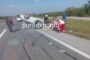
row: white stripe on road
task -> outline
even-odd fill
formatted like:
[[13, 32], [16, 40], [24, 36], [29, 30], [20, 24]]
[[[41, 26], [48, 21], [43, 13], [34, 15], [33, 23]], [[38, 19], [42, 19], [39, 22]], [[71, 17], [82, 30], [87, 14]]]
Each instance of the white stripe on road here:
[[7, 30], [5, 28], [1, 34], [0, 35], [0, 39], [2, 37]]
[[48, 37], [52, 39], [65, 46], [76, 52], [85, 57], [89, 59], [90, 59], [90, 55], [87, 54], [71, 46], [55, 38], [43, 32], [39, 31], [37, 31]]

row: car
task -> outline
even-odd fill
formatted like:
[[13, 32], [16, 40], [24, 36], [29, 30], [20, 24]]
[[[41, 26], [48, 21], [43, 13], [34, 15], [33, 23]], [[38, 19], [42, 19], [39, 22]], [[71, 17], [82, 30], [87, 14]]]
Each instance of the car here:
[[[27, 24], [31, 24], [36, 26], [37, 27], [34, 28], [41, 28], [43, 27], [44, 21], [44, 20], [36, 17], [30, 16], [27, 18], [26, 19], [25, 15], [20, 15], [19, 19], [18, 17], [17, 20], [18, 22], [22, 21], [26, 23]], [[41, 26], [38, 27], [37, 26], [38, 24], [39, 25]]]

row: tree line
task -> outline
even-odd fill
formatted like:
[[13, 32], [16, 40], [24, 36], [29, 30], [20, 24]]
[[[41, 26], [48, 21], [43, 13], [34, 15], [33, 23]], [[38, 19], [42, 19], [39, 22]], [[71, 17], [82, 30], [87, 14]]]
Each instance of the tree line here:
[[86, 16], [90, 16], [90, 0], [88, 0], [88, 2], [86, 4], [79, 8], [71, 7], [67, 8], [65, 11], [59, 12], [52, 12], [39, 14], [34, 14], [34, 16], [41, 17], [42, 17], [46, 14], [47, 14], [52, 17], [59, 16], [63, 14], [63, 13], [69, 16], [80, 16], [81, 17]]
[[65, 10], [65, 13], [67, 13], [67, 15], [72, 16], [90, 16], [90, 0], [87, 2], [89, 3], [87, 3], [81, 7], [79, 8], [77, 8], [71, 7]]
[[33, 14], [34, 16], [39, 17], [44, 17], [45, 15], [46, 14], [50, 16], [50, 17], [54, 17], [58, 16], [62, 14], [62, 12], [47, 12], [49, 13], [45, 13], [37, 14]]
[[4, 20], [8, 17], [5, 16], [0, 16], [0, 20]]

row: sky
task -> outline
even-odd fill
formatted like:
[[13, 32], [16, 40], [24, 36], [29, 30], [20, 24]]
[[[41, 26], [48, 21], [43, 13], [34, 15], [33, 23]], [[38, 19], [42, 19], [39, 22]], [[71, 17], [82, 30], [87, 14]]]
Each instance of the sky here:
[[86, 3], [87, 3], [88, 0], [0, 0], [0, 16], [8, 16], [20, 14], [27, 13], [41, 13], [52, 12], [63, 11], [67, 8], [72, 7], [81, 7]]

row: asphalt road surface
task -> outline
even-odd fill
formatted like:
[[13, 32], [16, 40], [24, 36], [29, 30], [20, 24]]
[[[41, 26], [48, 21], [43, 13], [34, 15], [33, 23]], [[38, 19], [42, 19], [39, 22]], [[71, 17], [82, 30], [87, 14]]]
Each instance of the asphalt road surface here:
[[[44, 35], [43, 34], [38, 32], [37, 30], [23, 29], [19, 29], [19, 31], [13, 32], [9, 32], [7, 28], [6, 27], [5, 25], [3, 28], [0, 28], [0, 34], [1, 32], [2, 34], [1, 30], [2, 32], [5, 28], [6, 30], [6, 31], [0, 39], [0, 60], [90, 60], [88, 59], [85, 57], [84, 57], [81, 55], [73, 51], [61, 44], [57, 42], [56, 42], [48, 37]], [[21, 24], [20, 22], [19, 25]]]

